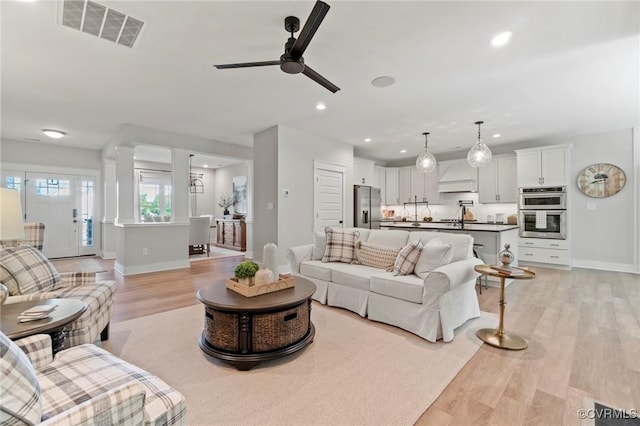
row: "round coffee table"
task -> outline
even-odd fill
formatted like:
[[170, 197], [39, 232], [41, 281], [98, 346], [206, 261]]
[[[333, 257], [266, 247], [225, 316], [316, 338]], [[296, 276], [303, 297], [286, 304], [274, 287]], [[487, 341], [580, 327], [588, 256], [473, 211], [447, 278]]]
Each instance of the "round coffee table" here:
[[[54, 354], [63, 349], [65, 337], [64, 326], [72, 322], [81, 316], [88, 308], [87, 304], [81, 301], [73, 299], [47, 299], [43, 300], [36, 300], [2, 305], [1, 320], [1, 331], [11, 339], [14, 340], [33, 335], [43, 333], [51, 335], [53, 351]], [[28, 309], [40, 305], [57, 305], [57, 308], [50, 313], [48, 317], [39, 320], [24, 322], [19, 322], [18, 317], [21, 313]]]
[[263, 361], [277, 358], [297, 352], [312, 342], [315, 334], [315, 328], [311, 321], [311, 297], [316, 289], [315, 284], [303, 277], [296, 277], [295, 287], [253, 297], [247, 297], [226, 288], [225, 279], [198, 290], [197, 297], [205, 306], [205, 326], [199, 341], [200, 348], [208, 355], [228, 362], [239, 370], [246, 371]]
[[526, 340], [516, 334], [508, 332], [504, 330], [505, 290], [505, 278], [518, 279], [531, 279], [535, 278], [535, 272], [525, 269], [517, 268], [519, 275], [499, 271], [491, 267], [493, 265], [483, 264], [474, 267], [475, 271], [483, 275], [499, 277], [501, 282], [499, 303], [500, 305], [500, 311], [499, 324], [497, 329], [492, 329], [486, 328], [477, 330], [476, 335], [487, 344], [498, 348], [514, 350], [525, 350], [528, 346]]

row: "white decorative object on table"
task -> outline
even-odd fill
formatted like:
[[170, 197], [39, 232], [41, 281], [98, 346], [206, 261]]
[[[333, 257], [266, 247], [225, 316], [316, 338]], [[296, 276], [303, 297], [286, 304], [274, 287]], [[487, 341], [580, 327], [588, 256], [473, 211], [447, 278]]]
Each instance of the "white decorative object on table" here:
[[255, 280], [255, 285], [262, 285], [270, 283], [274, 281], [275, 281], [273, 274], [271, 270], [267, 268], [260, 268], [257, 273], [256, 271]]
[[268, 269], [272, 272], [273, 276], [273, 281], [277, 281], [279, 277], [279, 273], [277, 259], [277, 248], [276, 244], [270, 242], [265, 245], [263, 249], [263, 264], [264, 268]]

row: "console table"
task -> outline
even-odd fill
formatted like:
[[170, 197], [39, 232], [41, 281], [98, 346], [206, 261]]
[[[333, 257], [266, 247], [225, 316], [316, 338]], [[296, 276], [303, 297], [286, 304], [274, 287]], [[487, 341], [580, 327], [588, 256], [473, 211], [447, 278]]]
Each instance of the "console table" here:
[[246, 224], [244, 220], [232, 219], [216, 219], [216, 246], [234, 250], [246, 251]]

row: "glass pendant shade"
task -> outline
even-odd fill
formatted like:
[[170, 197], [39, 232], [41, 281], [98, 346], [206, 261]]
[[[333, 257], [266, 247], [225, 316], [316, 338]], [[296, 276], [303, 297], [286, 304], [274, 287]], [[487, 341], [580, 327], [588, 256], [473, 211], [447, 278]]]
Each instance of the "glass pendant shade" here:
[[491, 162], [492, 156], [491, 150], [489, 148], [482, 140], [480, 132], [480, 125], [484, 122], [480, 121], [475, 123], [478, 127], [478, 138], [476, 143], [469, 151], [467, 155], [467, 160], [469, 164], [473, 167], [482, 167], [486, 166]]
[[436, 166], [436, 159], [433, 154], [429, 150], [427, 144], [427, 135], [430, 133], [424, 133], [425, 137], [425, 147], [423, 153], [420, 154], [416, 160], [416, 167], [419, 172], [424, 173], [433, 171]]

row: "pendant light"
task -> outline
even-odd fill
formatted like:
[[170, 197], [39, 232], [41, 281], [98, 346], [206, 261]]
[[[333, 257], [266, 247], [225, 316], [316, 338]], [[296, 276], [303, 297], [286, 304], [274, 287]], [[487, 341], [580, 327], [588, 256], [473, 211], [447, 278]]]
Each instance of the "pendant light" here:
[[431, 172], [436, 166], [436, 159], [433, 154], [429, 151], [428, 146], [428, 138], [429, 132], [422, 133], [425, 137], [425, 144], [423, 153], [419, 155], [416, 161], [416, 167], [419, 172], [424, 173]]
[[491, 150], [489, 148], [482, 140], [480, 127], [483, 121], [478, 121], [474, 123], [478, 126], [478, 138], [476, 143], [469, 151], [467, 155], [467, 160], [469, 164], [473, 167], [482, 167], [486, 166], [491, 162], [492, 156]]

